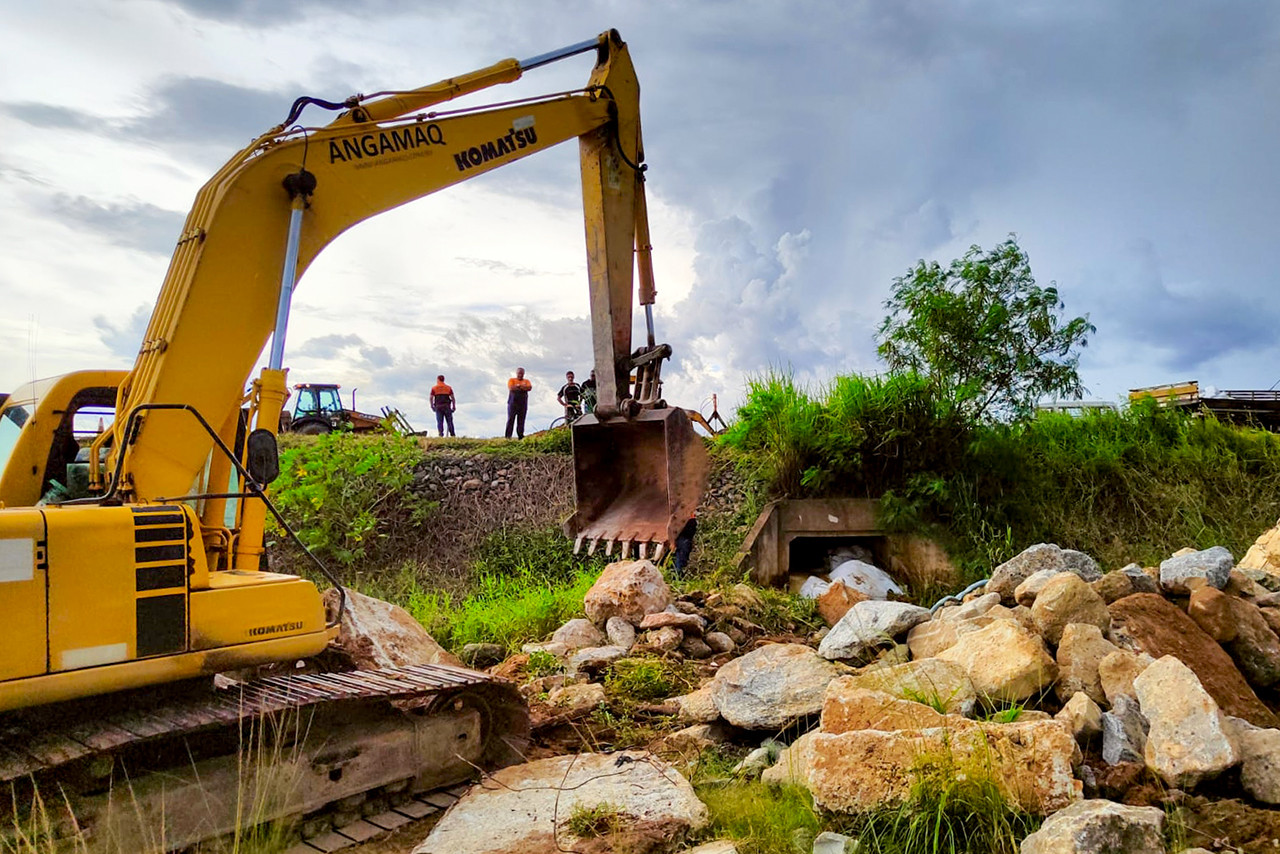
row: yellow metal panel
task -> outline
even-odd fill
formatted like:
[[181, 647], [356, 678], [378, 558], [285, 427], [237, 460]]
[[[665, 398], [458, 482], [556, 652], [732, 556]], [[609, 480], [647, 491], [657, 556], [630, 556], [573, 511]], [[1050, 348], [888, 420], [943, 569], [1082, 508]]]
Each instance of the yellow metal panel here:
[[49, 669], [57, 671], [109, 664], [135, 657], [135, 606], [136, 590], [134, 526], [130, 508], [80, 507], [50, 507], [46, 510], [49, 562]]
[[39, 511], [12, 509], [0, 516], [0, 603], [6, 635], [0, 645], [0, 681], [41, 674], [46, 671], [46, 580], [43, 565], [45, 532], [43, 517]]
[[318, 591], [312, 583], [296, 577], [269, 573], [212, 573], [210, 590], [192, 592], [190, 601], [192, 650], [228, 647], [264, 640], [323, 631], [325, 624], [323, 609]]
[[1195, 399], [1198, 395], [1198, 381], [1189, 381], [1187, 382], [1161, 385], [1130, 390], [1129, 397], [1130, 401], [1135, 401], [1143, 398], [1151, 397], [1162, 403], [1166, 401]]

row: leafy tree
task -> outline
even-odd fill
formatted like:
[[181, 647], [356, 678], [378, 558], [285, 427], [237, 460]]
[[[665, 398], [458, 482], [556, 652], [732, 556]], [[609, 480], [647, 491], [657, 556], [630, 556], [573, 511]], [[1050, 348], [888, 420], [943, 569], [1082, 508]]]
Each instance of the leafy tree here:
[[1096, 331], [1085, 316], [1064, 321], [1060, 313], [1064, 307], [1054, 283], [1045, 289], [1036, 285], [1026, 253], [1019, 247], [1013, 234], [990, 252], [975, 245], [947, 268], [922, 260], [895, 282], [885, 306], [890, 312], [877, 332], [878, 350], [892, 372], [917, 370], [950, 391], [975, 418], [987, 415], [1026, 416], [1042, 396], [1079, 397], [1085, 392], [1078, 375], [1078, 348], [1086, 346], [1087, 336]]

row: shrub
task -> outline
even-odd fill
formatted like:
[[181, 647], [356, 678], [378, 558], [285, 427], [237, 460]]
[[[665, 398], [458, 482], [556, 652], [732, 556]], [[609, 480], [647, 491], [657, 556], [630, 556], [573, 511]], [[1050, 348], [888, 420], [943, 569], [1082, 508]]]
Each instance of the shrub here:
[[948, 756], [922, 756], [913, 770], [914, 778], [909, 798], [898, 807], [881, 809], [855, 817], [849, 826], [868, 850], [890, 854], [914, 854], [918, 852], [937, 852], [943, 854], [1017, 854], [1021, 840], [1037, 828], [1039, 821], [1033, 816], [1015, 807], [1006, 800], [984, 767], [959, 768]]
[[[416, 440], [392, 434], [357, 435], [338, 431], [283, 450], [280, 461], [280, 475], [271, 488], [270, 495], [304, 544], [321, 556], [345, 566], [388, 555], [427, 517], [431, 504], [408, 489], [413, 481], [413, 470], [421, 455]], [[273, 519], [269, 519], [270, 530], [278, 536], [283, 535]]]
[[1117, 567], [1132, 560], [1152, 565], [1178, 548], [1223, 545], [1239, 556], [1280, 514], [1280, 436], [1142, 402], [1121, 411], [1095, 411], [1081, 417], [1049, 412], [1016, 424], [976, 423], [919, 376], [905, 374], [879, 378], [841, 377], [813, 394], [777, 373], [753, 380], [737, 422], [721, 439], [721, 447], [755, 462], [753, 474], [773, 497], [879, 497], [882, 526], [928, 534], [943, 543], [972, 579], [988, 576], [994, 566], [1035, 542], [1050, 542], [1088, 552], [1106, 566]]

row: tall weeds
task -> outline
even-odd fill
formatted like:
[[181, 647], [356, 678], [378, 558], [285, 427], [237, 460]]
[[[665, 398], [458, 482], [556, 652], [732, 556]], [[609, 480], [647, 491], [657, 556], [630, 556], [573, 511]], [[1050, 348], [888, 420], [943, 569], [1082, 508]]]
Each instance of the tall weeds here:
[[1145, 403], [1120, 412], [1102, 411], [1079, 417], [1049, 413], [1015, 424], [971, 422], [926, 380], [910, 373], [877, 378], [846, 376], [810, 393], [787, 376], [774, 373], [751, 381], [747, 401], [722, 443], [754, 461], [756, 474], [775, 496], [816, 497], [836, 495], [881, 498], [882, 520], [890, 528], [928, 530], [948, 544], [956, 558], [977, 578], [1027, 545], [1046, 540], [1088, 552], [1113, 569], [1132, 560], [1150, 565], [1180, 547], [1224, 545], [1240, 557], [1258, 534], [1280, 517], [1280, 436]]

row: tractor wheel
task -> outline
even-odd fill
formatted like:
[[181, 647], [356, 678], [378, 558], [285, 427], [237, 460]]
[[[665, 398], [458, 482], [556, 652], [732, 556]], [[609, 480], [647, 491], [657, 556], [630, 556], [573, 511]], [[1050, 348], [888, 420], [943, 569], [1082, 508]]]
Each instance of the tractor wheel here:
[[310, 421], [302, 424], [294, 428], [293, 432], [303, 435], [321, 435], [330, 433], [332, 430], [331, 426], [326, 423], [318, 421]]

